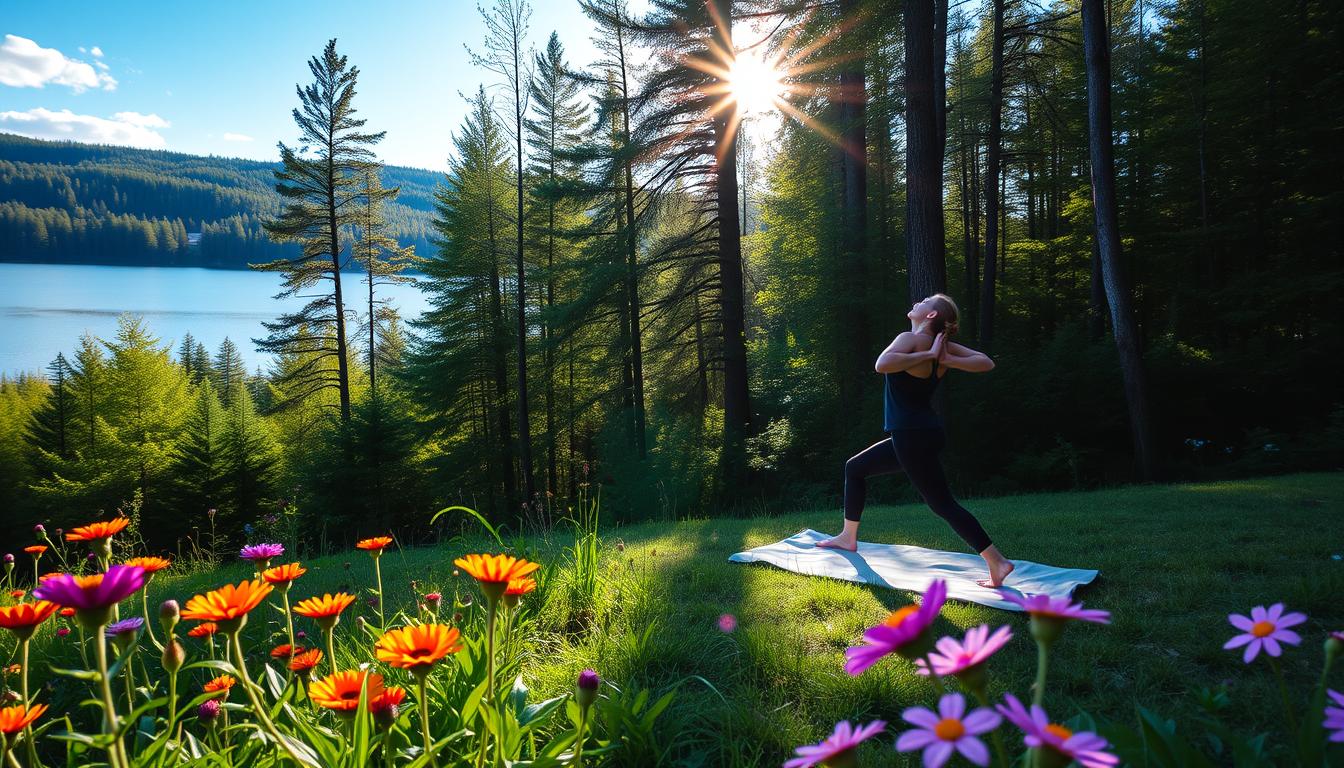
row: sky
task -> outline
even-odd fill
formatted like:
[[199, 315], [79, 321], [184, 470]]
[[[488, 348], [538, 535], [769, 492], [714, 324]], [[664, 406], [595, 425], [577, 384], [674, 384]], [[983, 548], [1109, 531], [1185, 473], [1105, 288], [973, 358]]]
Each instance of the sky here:
[[[376, 151], [387, 164], [446, 170], [452, 137], [466, 113], [465, 98], [494, 76], [472, 65], [466, 46], [479, 50], [485, 27], [474, 0], [389, 0], [379, 3], [338, 0], [236, 0], [216, 3], [122, 2], [54, 3], [50, 0], [5, 0], [0, 20], [0, 131], [45, 138], [121, 144], [199, 154], [278, 160], [277, 141], [293, 144], [299, 135], [290, 113], [298, 104], [295, 86], [313, 81], [306, 64], [334, 36], [339, 52], [360, 70], [355, 105], [368, 130], [388, 132]], [[571, 65], [586, 65], [598, 57], [589, 38], [593, 28], [574, 0], [533, 0], [530, 44], [542, 49], [552, 31], [558, 32]]]

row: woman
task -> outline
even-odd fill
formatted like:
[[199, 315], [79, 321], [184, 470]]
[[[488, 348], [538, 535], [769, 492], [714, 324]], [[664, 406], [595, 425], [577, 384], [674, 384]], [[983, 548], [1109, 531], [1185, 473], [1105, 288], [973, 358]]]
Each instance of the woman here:
[[988, 566], [989, 578], [977, 582], [986, 587], [999, 587], [1015, 567], [1001, 554], [975, 517], [952, 497], [938, 457], [945, 444], [941, 419], [931, 406], [931, 398], [942, 377], [952, 368], [974, 373], [992, 370], [994, 362], [984, 354], [948, 340], [957, 330], [958, 310], [950, 297], [938, 293], [915, 304], [907, 314], [912, 330], [899, 334], [877, 359], [874, 369], [884, 375], [884, 429], [890, 436], [849, 459], [845, 466], [843, 533], [816, 546], [856, 551], [858, 527], [865, 501], [867, 477], [903, 471], [933, 511], [945, 519], [972, 549], [980, 554]]

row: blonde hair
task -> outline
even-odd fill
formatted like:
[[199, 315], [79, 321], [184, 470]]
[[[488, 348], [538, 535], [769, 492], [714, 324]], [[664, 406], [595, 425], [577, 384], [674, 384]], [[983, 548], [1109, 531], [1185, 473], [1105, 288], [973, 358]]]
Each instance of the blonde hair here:
[[945, 332], [949, 338], [956, 334], [959, 328], [959, 311], [954, 300], [948, 295], [941, 293], [937, 293], [928, 298], [934, 302], [934, 307], [937, 314], [935, 321], [935, 332]]

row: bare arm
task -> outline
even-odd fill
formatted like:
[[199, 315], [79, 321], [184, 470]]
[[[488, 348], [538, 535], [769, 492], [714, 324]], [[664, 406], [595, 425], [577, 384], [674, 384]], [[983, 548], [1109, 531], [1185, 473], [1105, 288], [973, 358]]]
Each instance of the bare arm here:
[[986, 372], [994, 368], [994, 362], [985, 354], [955, 342], [947, 342], [940, 362], [944, 367], [971, 372]]
[[905, 370], [921, 363], [935, 359], [938, 355], [939, 346], [936, 342], [930, 350], [916, 351], [916, 343], [918, 334], [911, 332], [901, 332], [879, 356], [875, 363], [875, 371], [879, 373], [893, 373]]

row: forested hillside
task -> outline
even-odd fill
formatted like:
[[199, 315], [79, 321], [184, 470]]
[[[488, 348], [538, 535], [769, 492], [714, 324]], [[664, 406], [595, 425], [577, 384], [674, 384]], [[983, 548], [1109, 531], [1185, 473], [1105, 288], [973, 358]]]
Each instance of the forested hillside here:
[[[297, 244], [272, 242], [262, 228], [262, 222], [278, 214], [282, 200], [274, 189], [273, 163], [121, 147], [35, 140], [10, 134], [0, 134], [0, 261], [237, 268], [297, 254]], [[443, 176], [420, 169], [386, 167], [383, 172], [384, 185], [402, 187], [399, 196], [385, 208], [389, 236], [424, 253], [430, 250], [427, 234], [433, 187]]]

